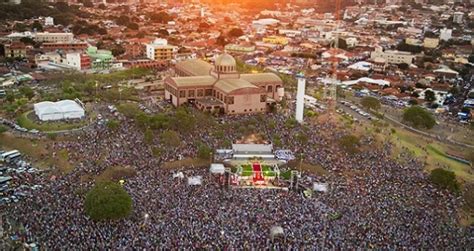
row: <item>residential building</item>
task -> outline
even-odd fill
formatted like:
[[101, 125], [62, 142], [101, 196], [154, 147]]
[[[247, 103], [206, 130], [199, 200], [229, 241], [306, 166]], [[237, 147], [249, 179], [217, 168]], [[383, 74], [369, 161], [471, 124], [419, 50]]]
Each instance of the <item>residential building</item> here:
[[74, 37], [73, 33], [56, 33], [40, 32], [42, 33], [38, 33], [34, 34], [34, 38], [37, 42], [56, 43], [69, 43], [73, 42], [74, 38]]
[[463, 21], [463, 17], [464, 13], [460, 12], [454, 12], [453, 17], [453, 21], [454, 23], [461, 24]]
[[126, 60], [122, 62], [124, 68], [138, 68], [157, 69], [163, 69], [163, 68], [168, 66], [170, 64], [166, 61], [161, 61], [145, 59], [139, 59], [135, 60]]
[[270, 36], [262, 39], [263, 42], [266, 43], [281, 45], [287, 45], [289, 42], [288, 38], [280, 36]]
[[381, 47], [377, 47], [371, 54], [371, 59], [374, 60], [377, 58], [381, 58], [385, 59], [387, 63], [392, 64], [400, 64], [404, 63], [409, 65], [413, 63], [413, 61], [416, 56], [417, 55], [414, 55], [409, 52], [393, 50], [385, 50]]
[[39, 54], [35, 55], [35, 64], [38, 65], [45, 63], [48, 64], [48, 63], [59, 64], [63, 63], [63, 60], [62, 55], [56, 52], [47, 52], [49, 53]]
[[44, 51], [54, 51], [58, 50], [67, 51], [82, 51], [88, 48], [88, 44], [84, 42], [69, 42], [65, 43], [63, 42], [60, 42], [56, 43], [42, 43], [40, 48]]
[[188, 103], [194, 104], [199, 109], [212, 112], [212, 111], [223, 112], [229, 114], [240, 114], [265, 112], [267, 109], [267, 103], [281, 100], [283, 96], [283, 82], [278, 76], [272, 73], [244, 74], [237, 72], [236, 62], [234, 58], [228, 54], [223, 54], [216, 58], [214, 66], [202, 60], [191, 60], [180, 62], [176, 65], [176, 70], [177, 74], [186, 77], [169, 77], [165, 79], [165, 99], [170, 101], [173, 105], [178, 106]]
[[452, 29], [451, 29], [444, 28], [440, 30], [440, 40], [447, 41], [451, 39], [452, 35]]
[[54, 18], [52, 17], [45, 17], [45, 20], [44, 25], [47, 26], [54, 26]]
[[14, 58], [25, 58], [27, 54], [27, 47], [24, 43], [20, 42], [13, 42], [10, 44], [6, 44], [4, 45], [5, 57]]
[[437, 38], [424, 38], [423, 45], [426, 48], [433, 49], [438, 47], [439, 43], [439, 39]]
[[91, 58], [86, 54], [78, 52], [73, 52], [71, 53], [67, 53], [66, 56], [66, 64], [71, 67], [77, 70], [86, 70], [91, 68]]
[[166, 39], [157, 39], [150, 44], [146, 44], [146, 57], [152, 60], [170, 60], [174, 59], [177, 52], [178, 52], [178, 48], [177, 46], [169, 45]]
[[225, 46], [225, 50], [228, 52], [245, 53], [250, 53], [255, 51], [255, 49], [256, 49], [254, 45], [246, 45], [232, 44], [228, 44]]
[[91, 64], [91, 68], [94, 70], [107, 70], [111, 68], [112, 66], [112, 62], [114, 58], [111, 51], [107, 50], [98, 50], [97, 47], [90, 47], [86, 50], [86, 54], [90, 57]]

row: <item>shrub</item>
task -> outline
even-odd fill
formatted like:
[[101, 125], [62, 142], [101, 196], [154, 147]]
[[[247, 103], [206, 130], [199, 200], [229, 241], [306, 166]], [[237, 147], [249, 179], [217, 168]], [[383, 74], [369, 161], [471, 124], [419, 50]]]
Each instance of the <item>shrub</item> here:
[[118, 219], [123, 218], [129, 215], [132, 210], [132, 200], [130, 196], [123, 187], [116, 183], [108, 181], [109, 182], [99, 182], [87, 193], [85, 201], [85, 211], [90, 218], [94, 220], [114, 220]]
[[432, 169], [430, 176], [430, 180], [436, 185], [442, 188], [447, 189], [454, 192], [458, 192], [459, 190], [459, 184], [456, 179], [454, 172], [450, 171], [441, 168], [437, 168], [433, 170]]

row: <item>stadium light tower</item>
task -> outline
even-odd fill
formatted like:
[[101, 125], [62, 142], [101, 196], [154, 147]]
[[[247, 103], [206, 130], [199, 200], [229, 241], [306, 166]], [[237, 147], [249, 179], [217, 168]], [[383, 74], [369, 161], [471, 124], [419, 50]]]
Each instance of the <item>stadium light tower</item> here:
[[295, 118], [299, 123], [303, 123], [304, 105], [304, 101], [305, 89], [306, 81], [305, 77], [303, 73], [298, 73], [296, 77], [297, 77], [297, 88], [296, 103], [296, 107]]

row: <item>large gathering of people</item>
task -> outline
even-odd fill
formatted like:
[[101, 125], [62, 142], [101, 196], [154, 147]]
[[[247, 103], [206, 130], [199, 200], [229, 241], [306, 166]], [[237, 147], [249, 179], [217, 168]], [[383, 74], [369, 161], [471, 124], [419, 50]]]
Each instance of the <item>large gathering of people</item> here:
[[[368, 148], [353, 155], [343, 152], [336, 142], [343, 135], [350, 133], [350, 129], [339, 128], [330, 123], [323, 123], [289, 126], [287, 116], [281, 114], [253, 115], [220, 118], [220, 122], [180, 135], [182, 143], [176, 147], [169, 146], [157, 135], [151, 144], [144, 143], [144, 134], [132, 120], [123, 118], [117, 130], [112, 130], [103, 125], [97, 125], [71, 139], [55, 141], [48, 149], [55, 152], [66, 149], [75, 168], [72, 172], [52, 178], [50, 174], [35, 175], [27, 182], [44, 186], [32, 192], [32, 196], [23, 199], [18, 203], [9, 205], [4, 209], [10, 219], [22, 225], [25, 230], [18, 235], [26, 242], [33, 242], [48, 250], [115, 250], [148, 249], [259, 249], [267, 248], [284, 249], [436, 249], [449, 250], [473, 248], [473, 229], [460, 227], [456, 213], [461, 203], [454, 195], [431, 185], [420, 161], [405, 152], [393, 157], [391, 144], [382, 142], [377, 143], [367, 135], [362, 141]], [[272, 141], [277, 135], [281, 142], [274, 148], [289, 149], [309, 163], [322, 166], [328, 173], [322, 177], [309, 172], [302, 172], [301, 183], [324, 182], [330, 187], [327, 192], [314, 194], [310, 199], [290, 191], [271, 189], [220, 188], [207, 169], [188, 167], [172, 170], [162, 168], [164, 163], [183, 157], [197, 157], [197, 142], [206, 144], [213, 149], [218, 149], [247, 133], [246, 128], [263, 135]], [[129, 166], [137, 169], [137, 175], [126, 180], [124, 186], [133, 199], [133, 212], [128, 218], [114, 221], [92, 221], [84, 212], [84, 196], [94, 183], [93, 178], [111, 166]], [[186, 181], [172, 176], [175, 171], [182, 171], [185, 176], [202, 175], [203, 183], [199, 186], [189, 186]], [[285, 235], [272, 239], [269, 234], [272, 226], [282, 226]], [[307, 136], [307, 143], [295, 138], [303, 133]], [[161, 148], [159, 156], [152, 149]], [[222, 130], [226, 133], [215, 133]]]

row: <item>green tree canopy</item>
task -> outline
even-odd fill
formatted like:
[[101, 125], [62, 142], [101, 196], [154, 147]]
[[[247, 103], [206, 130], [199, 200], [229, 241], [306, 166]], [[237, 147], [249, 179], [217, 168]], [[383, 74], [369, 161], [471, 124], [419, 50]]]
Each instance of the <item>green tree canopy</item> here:
[[212, 151], [212, 149], [207, 145], [203, 143], [200, 143], [198, 146], [198, 158], [206, 160], [210, 159]]
[[165, 142], [165, 144], [175, 147], [179, 146], [181, 142], [179, 136], [177, 132], [172, 130], [166, 130], [162, 132], [161, 136], [161, 140]]
[[450, 190], [455, 192], [459, 191], [459, 184], [456, 179], [454, 172], [442, 169], [443, 168], [437, 168], [433, 170], [432, 170], [430, 174], [430, 179], [433, 183], [442, 188]]
[[87, 193], [85, 201], [85, 211], [88, 216], [92, 219], [97, 221], [100, 220], [114, 220], [118, 219], [123, 218], [129, 215], [133, 208], [132, 204], [132, 200], [130, 196], [123, 187], [116, 183], [108, 181], [104, 182], [99, 182]]
[[410, 107], [405, 109], [405, 110], [403, 114], [403, 121], [411, 123], [414, 127], [421, 128], [431, 129], [436, 123], [436, 122], [432, 114], [425, 109], [419, 106], [412, 106]]
[[432, 102], [436, 100], [435, 94], [434, 92], [430, 90], [426, 90], [425, 93], [425, 100], [429, 102]]
[[365, 97], [361, 100], [361, 105], [367, 109], [378, 110], [379, 110], [381, 106], [380, 102], [377, 98], [369, 96]]
[[24, 97], [28, 98], [28, 100], [31, 100], [34, 96], [35, 95], [33, 89], [29, 87], [25, 86], [24, 86], [20, 88], [19, 91]]

